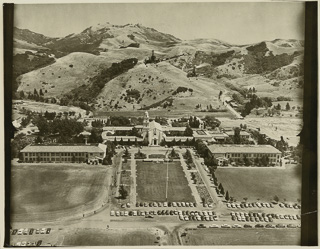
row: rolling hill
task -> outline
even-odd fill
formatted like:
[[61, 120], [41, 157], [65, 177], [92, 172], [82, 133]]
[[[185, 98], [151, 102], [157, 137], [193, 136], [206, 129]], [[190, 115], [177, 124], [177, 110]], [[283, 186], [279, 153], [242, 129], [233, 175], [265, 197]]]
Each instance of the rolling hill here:
[[[65, 104], [76, 105], [83, 102], [90, 108], [94, 110], [127, 110], [156, 108], [157, 109], [182, 109], [195, 108], [197, 104], [206, 105], [210, 104], [217, 108], [221, 105], [217, 100], [220, 91], [232, 93], [237, 92], [236, 88], [256, 88], [259, 96], [276, 97], [280, 95], [296, 99], [302, 97], [303, 77], [303, 55], [304, 45], [303, 41], [278, 39], [271, 41], [264, 41], [255, 44], [237, 45], [214, 39], [181, 40], [171, 35], [138, 24], [116, 25], [105, 23], [90, 27], [77, 34], [73, 34], [60, 38], [51, 38], [27, 30], [15, 29], [15, 70], [14, 78], [17, 91], [32, 94], [36, 90], [42, 89], [44, 99], [54, 97]], [[152, 51], [154, 51], [155, 61], [150, 60]], [[146, 58], [150, 63], [146, 65]]]

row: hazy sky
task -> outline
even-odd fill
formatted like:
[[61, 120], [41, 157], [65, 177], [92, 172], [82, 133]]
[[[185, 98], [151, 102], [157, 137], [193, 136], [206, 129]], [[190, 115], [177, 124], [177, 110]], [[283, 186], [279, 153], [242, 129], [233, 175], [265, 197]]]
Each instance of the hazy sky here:
[[290, 39], [304, 39], [304, 3], [299, 2], [285, 3], [219, 3], [116, 3], [94, 4], [62, 4], [16, 5], [15, 12], [15, 26], [21, 28], [26, 28], [38, 33], [53, 37], [62, 37], [72, 33], [78, 33], [88, 27], [107, 22], [114, 24], [140, 23], [142, 25], [154, 28], [162, 32], [171, 34], [181, 39], [208, 38], [213, 38], [236, 44], [245, 44], [257, 42], [265, 40], [272, 40], [277, 38]]

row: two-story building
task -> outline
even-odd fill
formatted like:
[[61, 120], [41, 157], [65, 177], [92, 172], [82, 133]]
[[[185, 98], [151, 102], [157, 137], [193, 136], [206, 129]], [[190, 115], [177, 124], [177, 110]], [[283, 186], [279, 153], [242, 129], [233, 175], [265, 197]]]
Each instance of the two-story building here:
[[22, 158], [23, 162], [84, 162], [95, 159], [99, 160], [103, 160], [106, 154], [106, 150], [107, 146], [103, 144], [46, 144], [33, 144], [27, 146], [19, 152], [22, 154]]

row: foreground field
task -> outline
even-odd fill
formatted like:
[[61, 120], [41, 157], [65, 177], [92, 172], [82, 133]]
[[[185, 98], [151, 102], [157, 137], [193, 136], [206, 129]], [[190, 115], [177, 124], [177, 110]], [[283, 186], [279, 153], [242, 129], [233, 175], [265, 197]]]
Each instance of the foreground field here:
[[[137, 161], [137, 199], [140, 201], [155, 202], [153, 201], [162, 202], [166, 201], [166, 186], [167, 168], [166, 164], [162, 163], [146, 162], [141, 162]], [[180, 202], [185, 201], [190, 202], [194, 202], [194, 198], [192, 194], [186, 178], [182, 169], [180, 162], [172, 162], [168, 164], [168, 173], [169, 177], [168, 188], [168, 202]]]
[[63, 246], [128, 246], [155, 245], [157, 241], [156, 235], [146, 230], [133, 230], [119, 229], [115, 230], [89, 229], [77, 229], [76, 232], [70, 233], [66, 235], [63, 242]]
[[76, 211], [82, 212], [85, 203], [87, 208], [102, 196], [102, 188], [105, 184], [106, 168], [96, 166], [93, 168], [87, 165], [57, 165], [53, 164], [29, 165], [19, 165], [12, 167], [11, 204], [12, 207], [11, 212], [14, 216], [21, 217], [25, 216], [29, 218], [41, 216], [42, 213], [44, 218], [48, 218], [47, 215], [52, 216], [57, 215], [61, 212], [68, 211], [72, 213]]
[[288, 166], [287, 164], [286, 169], [270, 168], [217, 168], [216, 175], [219, 182], [221, 182], [225, 190], [228, 190], [230, 195], [240, 201], [244, 198], [248, 198], [248, 201], [256, 201], [258, 198], [262, 201], [271, 201], [276, 194], [280, 198], [280, 202], [284, 200], [294, 202], [301, 198], [301, 166], [295, 165]]
[[198, 229], [187, 231], [187, 236], [182, 237], [182, 241], [183, 245], [300, 245], [300, 237], [301, 229]]

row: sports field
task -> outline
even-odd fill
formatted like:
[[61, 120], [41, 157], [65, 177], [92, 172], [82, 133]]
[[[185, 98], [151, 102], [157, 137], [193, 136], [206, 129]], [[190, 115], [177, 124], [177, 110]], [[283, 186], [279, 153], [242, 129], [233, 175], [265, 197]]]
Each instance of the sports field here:
[[[167, 167], [167, 163], [145, 162], [137, 161], [137, 200], [139, 201], [154, 202], [152, 201], [162, 202], [166, 201], [166, 187]], [[194, 202], [194, 198], [191, 191], [181, 165], [180, 166], [180, 162], [169, 162], [168, 165], [168, 174], [169, 178], [168, 185], [168, 202], [180, 202], [185, 201], [190, 202]]]
[[285, 199], [290, 202], [297, 202], [297, 198], [301, 200], [301, 166], [295, 165], [288, 166], [287, 164], [286, 169], [272, 168], [218, 168], [215, 173], [218, 181], [222, 183], [224, 190], [229, 192], [230, 196], [235, 197], [237, 201], [241, 201], [245, 198], [248, 198], [248, 201], [257, 201], [258, 198], [262, 201], [271, 201], [276, 194], [282, 202]]
[[30, 165], [24, 166], [20, 164], [17, 166], [12, 167], [11, 188], [11, 212], [14, 216], [30, 218], [35, 217], [40, 218], [42, 213], [44, 219], [67, 212], [75, 215], [77, 211], [81, 212], [85, 209], [84, 204], [88, 207], [96, 202], [103, 195], [102, 188], [106, 183], [104, 183], [106, 176], [106, 168], [100, 166], [78, 165], [64, 165], [46, 164]]
[[156, 236], [152, 233], [146, 230], [140, 230], [132, 231], [124, 229], [107, 230], [105, 229], [78, 229], [74, 232], [66, 235], [63, 242], [63, 246], [128, 246], [151, 245], [158, 245], [154, 243], [157, 241]]
[[182, 237], [182, 241], [183, 245], [192, 245], [196, 246], [201, 245], [300, 245], [300, 238], [301, 229], [219, 229], [209, 228], [207, 229], [203, 229], [191, 230], [187, 231], [187, 235], [184, 237]]

